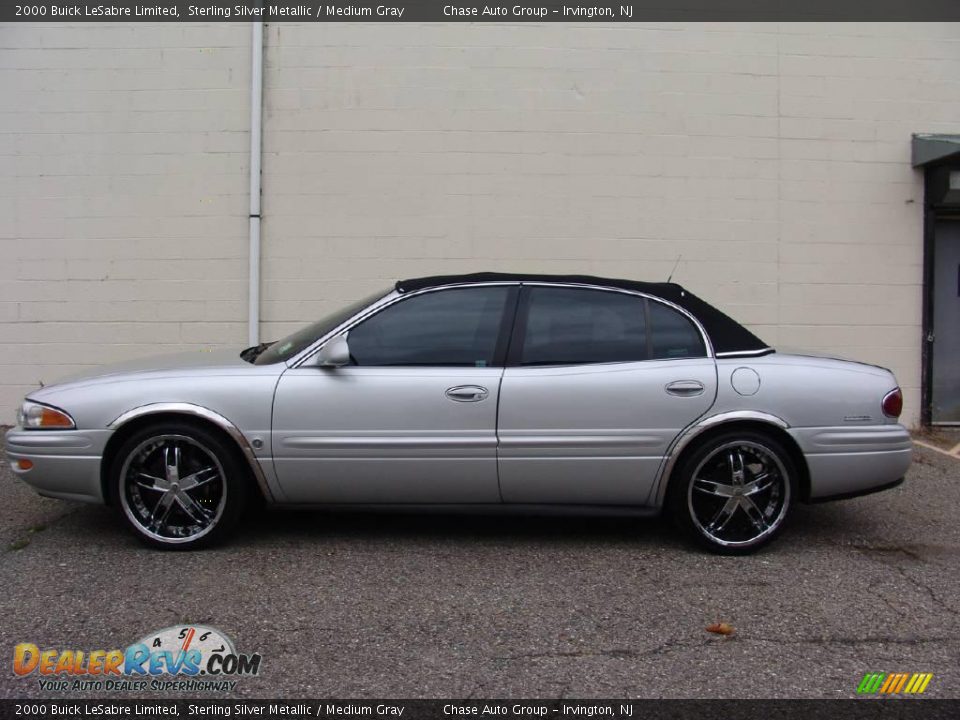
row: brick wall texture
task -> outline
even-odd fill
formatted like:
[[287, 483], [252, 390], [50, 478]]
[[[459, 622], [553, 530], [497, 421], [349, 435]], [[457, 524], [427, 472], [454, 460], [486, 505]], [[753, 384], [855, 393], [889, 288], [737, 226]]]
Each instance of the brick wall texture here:
[[[960, 132], [960, 26], [948, 24], [743, 24], [503, 25], [272, 24], [266, 30], [264, 110], [262, 337], [270, 340], [402, 276], [479, 270], [576, 272], [663, 281], [670, 274], [780, 348], [824, 351], [891, 367], [905, 389], [907, 422], [919, 415], [923, 178], [910, 165], [911, 132]], [[164, 351], [242, 344], [246, 341], [250, 27], [244, 24], [16, 25], [0, 28], [0, 409], [0, 422], [11, 422], [14, 408], [29, 389], [101, 363]]]

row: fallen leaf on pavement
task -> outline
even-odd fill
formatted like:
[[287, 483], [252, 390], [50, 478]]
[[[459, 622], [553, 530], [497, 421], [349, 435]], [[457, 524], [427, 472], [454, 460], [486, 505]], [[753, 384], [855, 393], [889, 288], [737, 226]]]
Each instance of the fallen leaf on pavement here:
[[713, 633], [726, 636], [732, 635], [735, 631], [734, 627], [728, 623], [724, 622], [712, 624], [706, 627], [706, 631]]

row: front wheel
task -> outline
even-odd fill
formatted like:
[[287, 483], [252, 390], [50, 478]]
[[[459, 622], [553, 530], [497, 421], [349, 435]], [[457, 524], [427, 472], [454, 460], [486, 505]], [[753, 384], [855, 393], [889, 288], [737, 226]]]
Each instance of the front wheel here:
[[111, 466], [110, 498], [129, 528], [144, 542], [152, 547], [183, 550], [209, 545], [221, 539], [235, 526], [247, 501], [247, 485], [244, 470], [237, 460], [235, 451], [219, 436], [201, 427], [186, 423], [162, 423], [145, 428], [131, 436], [118, 451]]
[[751, 432], [732, 432], [717, 436], [705, 442], [684, 460], [671, 484], [668, 503], [675, 522], [702, 545], [714, 552], [725, 554], [746, 554], [756, 550], [772, 540], [781, 530], [795, 496], [797, 473], [789, 455], [778, 442], [763, 434]]

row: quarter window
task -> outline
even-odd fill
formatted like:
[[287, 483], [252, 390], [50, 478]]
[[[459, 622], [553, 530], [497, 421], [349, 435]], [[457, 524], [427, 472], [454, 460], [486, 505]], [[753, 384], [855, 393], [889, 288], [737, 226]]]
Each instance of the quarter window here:
[[493, 365], [501, 322], [510, 290], [507, 286], [451, 289], [426, 293], [397, 302], [358, 325], [349, 332], [348, 341], [353, 363], [360, 366], [460, 366], [483, 367]]
[[700, 331], [688, 318], [665, 304], [654, 301], [649, 301], [649, 315], [652, 359], [690, 358], [705, 357], [707, 353]]

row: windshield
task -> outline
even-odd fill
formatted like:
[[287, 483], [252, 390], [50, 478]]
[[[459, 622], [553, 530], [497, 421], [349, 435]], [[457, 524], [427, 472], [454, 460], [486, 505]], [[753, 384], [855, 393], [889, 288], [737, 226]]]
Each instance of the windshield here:
[[284, 338], [267, 346], [254, 360], [254, 365], [265, 365], [286, 361], [299, 353], [319, 338], [328, 333], [369, 305], [387, 294], [390, 290], [383, 290], [368, 296], [346, 307], [339, 309], [319, 320]]

